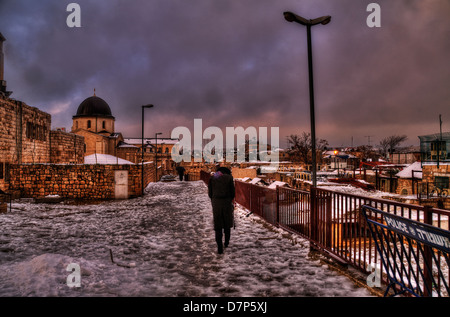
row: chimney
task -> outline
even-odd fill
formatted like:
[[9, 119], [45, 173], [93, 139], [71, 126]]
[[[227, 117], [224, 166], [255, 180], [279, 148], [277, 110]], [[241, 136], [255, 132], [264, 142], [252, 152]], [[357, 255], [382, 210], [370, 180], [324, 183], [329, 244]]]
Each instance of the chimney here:
[[10, 92], [6, 91], [6, 82], [4, 79], [4, 59], [3, 46], [3, 42], [6, 41], [6, 40], [2, 34], [0, 32], [0, 95], [5, 95], [3, 96], [9, 97], [9, 94], [10, 96], [12, 92]]

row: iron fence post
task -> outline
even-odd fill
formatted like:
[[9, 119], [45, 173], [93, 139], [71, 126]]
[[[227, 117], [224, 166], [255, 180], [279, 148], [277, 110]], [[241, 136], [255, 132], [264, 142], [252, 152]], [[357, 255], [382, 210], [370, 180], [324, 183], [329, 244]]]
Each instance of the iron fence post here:
[[276, 225], [279, 226], [279, 186], [277, 186], [276, 189]]
[[[433, 277], [431, 276], [432, 268], [432, 254], [433, 250], [428, 246], [424, 244], [424, 265], [423, 269], [424, 275], [424, 291], [423, 293], [426, 298], [432, 296], [432, 283]], [[427, 224], [432, 225], [433, 221], [433, 207], [429, 206], [424, 206], [424, 223]]]
[[310, 250], [313, 251], [317, 249], [314, 246], [317, 241], [317, 216], [316, 195], [316, 190], [314, 186], [311, 186], [310, 189], [310, 237], [311, 241], [310, 246]]
[[331, 197], [327, 194], [325, 198], [325, 211], [326, 231], [326, 247], [328, 247], [331, 251], [332, 245], [332, 240], [331, 242], [332, 232], [332, 222], [331, 203]]

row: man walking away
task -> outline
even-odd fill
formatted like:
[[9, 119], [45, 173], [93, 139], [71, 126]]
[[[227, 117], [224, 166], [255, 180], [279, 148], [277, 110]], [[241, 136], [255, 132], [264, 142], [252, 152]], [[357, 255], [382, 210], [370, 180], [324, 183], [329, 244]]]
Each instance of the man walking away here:
[[[219, 167], [216, 173], [211, 176], [208, 185], [208, 194], [212, 203], [215, 237], [217, 243], [219, 255], [223, 253], [223, 248], [225, 245], [225, 249], [229, 245], [231, 229], [234, 223], [234, 211], [233, 200], [235, 196], [234, 180], [229, 169], [224, 167]], [[225, 242], [224, 245], [222, 239], [224, 233], [225, 237]]]
[[183, 177], [185, 170], [186, 169], [182, 166], [180, 165], [179, 164], [176, 168], [177, 171], [179, 176], [180, 181], [183, 181]]

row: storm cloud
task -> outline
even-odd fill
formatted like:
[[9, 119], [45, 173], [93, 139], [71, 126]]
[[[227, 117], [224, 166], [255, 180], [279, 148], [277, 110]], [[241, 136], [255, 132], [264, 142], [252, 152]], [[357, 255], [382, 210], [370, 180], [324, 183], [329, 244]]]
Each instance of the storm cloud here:
[[[176, 126], [192, 127], [195, 118], [202, 118], [204, 126], [280, 127], [280, 146], [285, 146], [286, 135], [309, 131], [309, 100], [306, 37], [306, 27], [284, 21], [283, 11], [292, 11], [307, 18], [332, 15], [331, 24], [312, 27], [313, 44], [317, 137], [328, 140], [331, 146], [366, 144], [369, 136], [373, 145], [391, 134], [407, 134], [409, 144], [417, 145], [419, 135], [439, 132], [439, 114], [443, 117], [443, 130], [450, 130], [450, 20], [450, 2], [446, 0], [396, 0], [392, 1], [318, 0], [84, 0], [74, 1], [81, 6], [82, 28], [69, 28], [66, 24], [68, 1], [50, 0], [38, 1], [16, 0], [0, 0], [0, 30], [7, 40], [5, 44], [5, 79], [15, 98], [52, 114], [53, 127], [65, 126], [70, 130], [72, 117], [81, 101], [95, 93], [108, 102], [116, 119], [116, 129], [128, 137], [140, 136], [141, 105], [150, 103], [156, 106], [146, 112], [146, 134], [150, 136], [162, 131], [167, 138]], [[375, 2], [381, 6], [381, 28], [367, 27], [367, 4]]]

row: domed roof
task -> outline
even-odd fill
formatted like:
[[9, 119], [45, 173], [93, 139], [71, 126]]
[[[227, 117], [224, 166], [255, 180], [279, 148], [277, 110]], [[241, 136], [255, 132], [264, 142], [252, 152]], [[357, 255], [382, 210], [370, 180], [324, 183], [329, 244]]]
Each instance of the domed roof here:
[[73, 118], [80, 117], [108, 117], [113, 118], [109, 105], [101, 98], [94, 95], [94, 96], [88, 98], [83, 101], [78, 108], [77, 113]]

